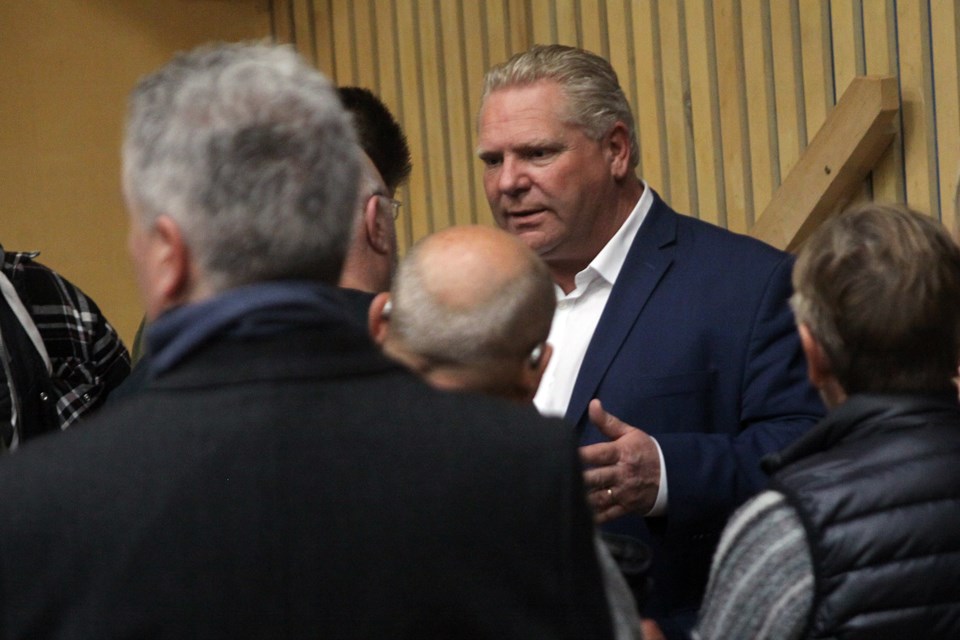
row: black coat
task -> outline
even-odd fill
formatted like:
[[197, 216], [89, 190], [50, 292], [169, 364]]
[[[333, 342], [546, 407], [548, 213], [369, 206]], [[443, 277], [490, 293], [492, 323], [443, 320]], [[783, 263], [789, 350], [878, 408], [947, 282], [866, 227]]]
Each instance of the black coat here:
[[206, 346], [137, 395], [104, 411], [81, 429], [40, 439], [0, 467], [0, 619], [4, 636], [86, 638], [136, 637], [503, 638], [606, 638], [611, 634], [572, 433], [560, 423], [540, 418], [535, 411], [476, 396], [437, 392], [384, 359], [360, 331], [332, 322], [326, 325], [253, 340], [221, 339]]
[[814, 564], [815, 598], [807, 637], [882, 640], [899, 640], [904, 638], [949, 639], [960, 637], [960, 411], [954, 391], [942, 394], [888, 395], [855, 394], [831, 413], [808, 434], [782, 453], [765, 461], [766, 467], [776, 471], [772, 487], [784, 493], [803, 521]]

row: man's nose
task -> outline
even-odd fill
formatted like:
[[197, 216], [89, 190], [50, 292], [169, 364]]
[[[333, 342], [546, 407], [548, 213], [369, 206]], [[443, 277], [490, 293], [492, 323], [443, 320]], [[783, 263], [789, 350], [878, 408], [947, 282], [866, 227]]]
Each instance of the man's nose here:
[[509, 195], [513, 195], [523, 191], [530, 187], [530, 178], [525, 164], [522, 160], [509, 156], [503, 159], [500, 170], [498, 187], [502, 193]]

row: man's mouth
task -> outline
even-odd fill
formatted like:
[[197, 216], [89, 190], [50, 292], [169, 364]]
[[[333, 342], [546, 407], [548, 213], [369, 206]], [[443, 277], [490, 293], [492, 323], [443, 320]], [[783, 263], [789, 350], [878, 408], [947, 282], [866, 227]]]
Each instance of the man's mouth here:
[[512, 210], [506, 212], [507, 217], [514, 218], [524, 218], [532, 216], [543, 212], [545, 210], [541, 208], [535, 209]]

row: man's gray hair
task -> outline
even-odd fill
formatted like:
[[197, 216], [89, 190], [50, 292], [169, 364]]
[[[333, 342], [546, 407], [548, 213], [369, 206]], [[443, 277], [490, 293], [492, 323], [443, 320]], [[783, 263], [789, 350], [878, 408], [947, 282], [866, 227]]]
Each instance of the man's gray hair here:
[[[431, 293], [430, 276], [420, 257], [423, 241], [414, 245], [400, 264], [392, 291], [391, 332], [411, 351], [437, 364], [476, 365], [501, 359], [518, 358], [528, 355], [535, 346], [545, 340], [549, 332], [556, 304], [556, 296], [552, 280], [545, 264], [531, 251], [527, 265], [495, 291], [468, 308], [453, 308]], [[475, 278], [483, 278], [485, 274], [477, 273]]]
[[124, 146], [123, 188], [133, 213], [147, 230], [158, 215], [168, 214], [177, 222], [208, 286], [215, 291], [259, 281], [298, 278], [337, 283], [354, 218], [360, 167], [359, 150], [350, 121], [329, 81], [286, 46], [259, 44], [216, 44], [180, 54], [160, 70], [142, 79], [131, 94]]
[[628, 131], [630, 142], [630, 167], [637, 167], [640, 158], [633, 114], [613, 68], [607, 60], [588, 51], [574, 47], [553, 44], [549, 45], [536, 45], [524, 52], [515, 55], [507, 61], [490, 69], [485, 75], [481, 103], [494, 91], [517, 86], [528, 86], [541, 81], [552, 81], [560, 86], [567, 98], [566, 122], [582, 128], [588, 137], [598, 141], [609, 132], [617, 121], [623, 122]]
[[855, 206], [821, 226], [804, 244], [793, 270], [794, 294], [791, 301], [798, 323], [806, 324], [827, 354], [834, 373], [847, 394], [862, 392], [901, 392], [951, 390], [960, 355], [960, 248], [941, 224], [902, 205], [867, 203]]

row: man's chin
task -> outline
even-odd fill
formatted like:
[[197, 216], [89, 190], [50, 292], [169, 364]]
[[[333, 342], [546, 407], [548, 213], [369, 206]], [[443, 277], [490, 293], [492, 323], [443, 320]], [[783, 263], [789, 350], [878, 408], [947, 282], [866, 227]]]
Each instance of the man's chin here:
[[510, 231], [518, 238], [529, 248], [543, 258], [553, 247], [548, 238], [541, 230], [526, 230], [522, 229], [515, 231]]

